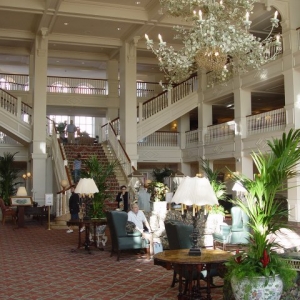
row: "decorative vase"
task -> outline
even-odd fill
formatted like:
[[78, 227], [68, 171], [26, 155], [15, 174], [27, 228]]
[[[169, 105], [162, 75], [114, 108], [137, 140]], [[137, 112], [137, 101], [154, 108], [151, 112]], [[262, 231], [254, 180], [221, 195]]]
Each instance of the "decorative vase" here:
[[268, 280], [266, 285], [266, 277], [262, 276], [249, 279], [247, 277], [243, 279], [237, 279], [236, 277], [232, 277], [231, 282], [232, 291], [234, 296], [235, 300], [279, 300], [281, 296], [283, 289], [283, 283], [279, 275], [276, 275], [275, 278], [271, 277]]
[[150, 201], [150, 207], [151, 211], [156, 211], [154, 212], [162, 213], [166, 212], [167, 208], [167, 202], [165, 201]]

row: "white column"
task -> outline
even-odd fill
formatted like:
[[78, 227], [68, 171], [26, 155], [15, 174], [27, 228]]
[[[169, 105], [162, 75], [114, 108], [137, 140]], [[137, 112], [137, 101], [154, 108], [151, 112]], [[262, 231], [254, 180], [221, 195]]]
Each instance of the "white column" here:
[[181, 117], [180, 118], [178, 124], [178, 129], [180, 136], [180, 147], [181, 149], [185, 149], [185, 148], [186, 141], [185, 132], [190, 130], [190, 121], [189, 114], [186, 114]]
[[109, 106], [107, 110], [106, 117], [110, 121], [118, 117], [119, 115], [119, 85], [118, 72], [119, 64], [117, 60], [109, 60], [107, 63], [107, 68], [108, 90], [108, 100]]
[[249, 155], [244, 154], [243, 149], [243, 138], [246, 138], [247, 134], [247, 125], [246, 116], [252, 114], [251, 105], [251, 92], [244, 90], [240, 87], [241, 83], [240, 78], [236, 77], [234, 80], [235, 87], [234, 92], [234, 103], [235, 109], [234, 111], [235, 115], [234, 119], [236, 123], [235, 140], [235, 151], [236, 167], [236, 171], [247, 176], [252, 179], [253, 177], [253, 164], [252, 159]]
[[209, 125], [213, 125], [212, 105], [204, 103], [204, 97], [203, 93], [206, 89], [206, 75], [204, 71], [198, 71], [199, 82], [198, 97], [198, 129], [200, 133], [198, 136], [201, 138], [199, 145], [199, 156], [203, 158], [204, 158], [205, 154], [204, 152], [205, 136], [207, 133], [207, 128]]
[[121, 142], [124, 146], [127, 153], [132, 162], [132, 165], [136, 167], [137, 163], [138, 156], [137, 151], [137, 108], [136, 85], [136, 48], [139, 37], [135, 37], [131, 42], [125, 42], [121, 48], [120, 55], [120, 121], [121, 135], [120, 133]]
[[44, 204], [44, 197], [46, 190], [46, 161], [47, 157], [46, 150], [46, 132], [45, 128], [46, 124], [46, 113], [47, 93], [46, 89], [47, 85], [47, 67], [48, 45], [47, 28], [42, 28], [35, 41], [34, 66], [34, 72], [33, 109], [33, 138], [32, 167], [33, 189], [35, 193], [35, 201]]

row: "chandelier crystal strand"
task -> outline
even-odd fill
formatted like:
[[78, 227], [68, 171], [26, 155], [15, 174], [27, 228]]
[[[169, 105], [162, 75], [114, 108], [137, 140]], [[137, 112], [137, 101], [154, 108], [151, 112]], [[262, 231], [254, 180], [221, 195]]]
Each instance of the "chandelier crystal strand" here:
[[281, 50], [281, 46], [280, 37], [272, 37], [273, 29], [278, 27], [279, 23], [278, 16], [278, 12], [275, 12], [274, 17], [270, 19], [272, 27], [270, 32], [266, 39], [262, 41], [250, 33], [249, 30], [252, 22], [249, 19], [254, 6], [255, 0], [160, 0], [164, 12], [170, 15], [184, 18], [187, 22], [187, 26], [175, 26], [175, 38], [181, 40], [183, 45], [181, 49], [176, 51], [172, 46], [168, 47], [159, 34], [159, 43], [157, 49], [154, 45], [153, 41], [146, 36], [147, 46], [158, 58], [158, 64], [160, 68], [165, 74], [170, 86], [175, 83], [178, 83], [187, 78], [199, 68], [210, 72], [214, 72], [214, 78], [221, 81], [225, 81], [230, 76], [235, 73], [247, 72], [252, 69], [257, 69], [267, 62], [275, 58]]

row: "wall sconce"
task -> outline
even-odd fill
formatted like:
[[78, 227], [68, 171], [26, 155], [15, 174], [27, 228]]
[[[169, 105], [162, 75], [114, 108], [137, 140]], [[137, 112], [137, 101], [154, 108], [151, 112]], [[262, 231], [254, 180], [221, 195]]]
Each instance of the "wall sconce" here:
[[28, 172], [24, 174], [23, 173], [22, 177], [25, 181], [30, 178], [31, 178], [31, 174], [32, 173]]

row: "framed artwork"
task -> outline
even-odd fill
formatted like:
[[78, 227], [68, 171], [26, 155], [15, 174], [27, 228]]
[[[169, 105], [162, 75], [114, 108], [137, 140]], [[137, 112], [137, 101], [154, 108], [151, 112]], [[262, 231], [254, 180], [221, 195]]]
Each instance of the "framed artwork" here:
[[33, 204], [32, 197], [28, 196], [15, 196], [11, 197], [11, 205], [14, 206], [31, 206]]

